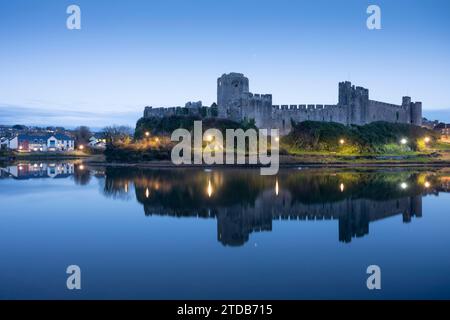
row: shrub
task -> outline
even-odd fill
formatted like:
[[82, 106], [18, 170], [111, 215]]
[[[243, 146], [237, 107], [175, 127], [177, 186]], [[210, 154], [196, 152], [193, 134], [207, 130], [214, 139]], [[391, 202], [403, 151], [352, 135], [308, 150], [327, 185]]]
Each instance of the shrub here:
[[[302, 150], [307, 151], [327, 151], [345, 153], [362, 153], [366, 152], [379, 153], [393, 153], [411, 150], [419, 150], [421, 142], [425, 136], [431, 137], [432, 141], [436, 141], [438, 137], [436, 133], [428, 129], [408, 124], [399, 124], [383, 122], [376, 122], [362, 126], [346, 126], [341, 124], [309, 121], [298, 123], [293, 122], [293, 128], [290, 134], [283, 138], [283, 145], [287, 150], [296, 151]], [[408, 142], [405, 146], [401, 146], [399, 142], [402, 138], [406, 138]], [[345, 142], [343, 144], [339, 143], [342, 138]]]

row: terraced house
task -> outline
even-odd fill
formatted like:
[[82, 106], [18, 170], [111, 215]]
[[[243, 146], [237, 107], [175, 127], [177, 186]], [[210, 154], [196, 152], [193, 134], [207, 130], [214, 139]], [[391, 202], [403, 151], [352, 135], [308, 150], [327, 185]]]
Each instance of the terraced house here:
[[58, 133], [55, 134], [51, 133], [47, 134], [33, 133], [27, 133], [25, 134], [20, 134], [9, 140], [8, 147], [9, 149], [16, 150], [22, 152], [53, 152], [58, 151], [62, 152], [67, 151], [73, 151], [75, 146], [75, 142], [73, 138], [67, 135]]

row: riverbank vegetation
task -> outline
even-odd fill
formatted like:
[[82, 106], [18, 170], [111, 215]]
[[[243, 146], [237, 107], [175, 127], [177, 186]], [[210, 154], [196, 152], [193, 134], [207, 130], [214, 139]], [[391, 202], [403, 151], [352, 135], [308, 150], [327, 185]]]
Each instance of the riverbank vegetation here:
[[254, 121], [245, 121], [240, 123], [231, 120], [214, 118], [203, 118], [195, 116], [181, 116], [176, 115], [172, 116], [159, 118], [158, 117], [142, 118], [137, 122], [134, 138], [135, 140], [144, 139], [150, 136], [169, 136], [177, 129], [182, 128], [191, 131], [194, 129], [194, 121], [202, 121], [202, 127], [204, 131], [211, 128], [217, 129], [224, 133], [226, 129], [241, 129], [246, 130], [251, 128], [256, 129]]
[[439, 139], [438, 134], [431, 130], [413, 125], [403, 124], [396, 124], [384, 122], [376, 122], [362, 126], [347, 126], [336, 123], [331, 123], [307, 121], [299, 123], [293, 123], [293, 129], [289, 134], [281, 139], [281, 148], [287, 154], [295, 155], [311, 153], [350, 155], [410, 155], [420, 152], [431, 152]]
[[[307, 121], [299, 123], [293, 123], [293, 129], [287, 136], [281, 137], [280, 142], [281, 161], [292, 162], [330, 163], [335, 162], [365, 162], [414, 161], [423, 163], [440, 160], [449, 161], [450, 157], [448, 153], [450, 146], [439, 141], [439, 134], [428, 129], [412, 125], [377, 122], [362, 126], [347, 126], [336, 123]], [[175, 143], [169, 140], [171, 133], [178, 128], [183, 128], [192, 132], [195, 120], [202, 120], [203, 131], [213, 127], [225, 133], [225, 129], [241, 129], [245, 130], [256, 127], [253, 121], [240, 123], [215, 118], [201, 119], [194, 116], [171, 116], [160, 118], [142, 118], [137, 122], [134, 138], [118, 139], [108, 144], [105, 151], [106, 161], [135, 163], [153, 161], [170, 160], [171, 151]]]
[[194, 121], [202, 121], [202, 127], [203, 131], [212, 128], [217, 129], [224, 133], [226, 129], [241, 129], [246, 130], [252, 128], [256, 129], [254, 122], [244, 122], [240, 123], [225, 119], [209, 118], [202, 118], [194, 116], [184, 116], [174, 115], [174, 116], [158, 118], [159, 117], [142, 118], [138, 121], [135, 130], [134, 139], [120, 139], [108, 144], [105, 153], [107, 161], [114, 162], [139, 162], [156, 160], [170, 160], [172, 147], [176, 144], [170, 140], [171, 133], [177, 129], [182, 128], [192, 132], [194, 128]]

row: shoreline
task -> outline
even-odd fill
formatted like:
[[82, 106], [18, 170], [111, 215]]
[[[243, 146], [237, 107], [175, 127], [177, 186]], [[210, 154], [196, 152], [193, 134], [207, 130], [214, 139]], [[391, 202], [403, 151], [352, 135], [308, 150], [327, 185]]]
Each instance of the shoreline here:
[[[279, 168], [281, 169], [298, 168], [348, 168], [363, 167], [384, 168], [388, 167], [403, 168], [423, 167], [436, 168], [446, 168], [450, 167], [450, 162], [431, 162], [427, 163], [417, 162], [369, 162], [353, 163], [331, 162], [327, 163], [313, 162], [296, 162], [294, 163], [280, 163]], [[169, 161], [158, 161], [134, 163], [120, 163], [101, 161], [88, 161], [84, 164], [94, 167], [105, 167], [128, 168], [170, 169], [215, 169], [219, 168], [240, 169], [258, 169], [264, 166], [261, 165], [252, 165], [248, 164], [220, 165], [194, 164], [190, 164], [176, 165]]]
[[[442, 168], [450, 167], [450, 158], [413, 158], [407, 157], [400, 159], [396, 159], [396, 157], [388, 157], [385, 159], [376, 159], [364, 157], [346, 158], [340, 159], [336, 157], [316, 156], [312, 157], [306, 156], [288, 156], [284, 155], [280, 157], [279, 168], [297, 168], [301, 167], [308, 168], [340, 168], [363, 167], [383, 168], [390, 167], [403, 168], [419, 167]], [[93, 167], [151, 168], [172, 169], [195, 168], [199, 169], [218, 168], [257, 169], [265, 166], [260, 164], [224, 164], [220, 165], [196, 164], [189, 164], [175, 165], [169, 160], [159, 160], [140, 162], [115, 162], [107, 161], [103, 155], [57, 155], [26, 156], [13, 159], [0, 159], [1, 163], [9, 163], [43, 161], [78, 161]]]

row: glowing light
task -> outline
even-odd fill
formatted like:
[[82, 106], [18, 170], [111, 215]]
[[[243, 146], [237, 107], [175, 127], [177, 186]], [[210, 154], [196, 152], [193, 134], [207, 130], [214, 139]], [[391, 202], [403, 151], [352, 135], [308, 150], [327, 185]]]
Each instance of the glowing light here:
[[409, 188], [408, 187], [407, 183], [404, 182], [400, 184], [400, 187], [405, 190], [405, 189]]
[[339, 142], [342, 146], [345, 142], [345, 140], [344, 139], [340, 139]]
[[275, 137], [275, 141], [278, 142], [280, 141], [280, 139], [277, 135], [277, 137]]
[[20, 166], [18, 167], [19, 171], [22, 170], [24, 169], [22, 168], [24, 167]]
[[124, 185], [124, 189], [127, 194], [128, 192], [128, 184], [127, 183]]
[[149, 198], [150, 194], [150, 192], [148, 188], [146, 188], [145, 195], [146, 198]]
[[275, 193], [277, 197], [279, 194], [279, 185], [278, 180], [277, 178], [275, 185]]
[[158, 143], [160, 140], [157, 136], [155, 139], [155, 143], [156, 141]]
[[79, 150], [83, 150], [84, 149], [84, 145], [80, 145], [79, 148]]
[[36, 168], [39, 166], [36, 164], [34, 164], [33, 167]]
[[341, 183], [339, 189], [340, 187], [340, 191], [343, 192], [344, 192], [345, 188], [345, 187], [343, 183]]
[[408, 143], [406, 142], [408, 142], [406, 138], [402, 138], [400, 141], [400, 143], [404, 145]]
[[213, 192], [212, 183], [211, 185], [211, 180], [208, 180], [208, 184], [207, 191], [208, 197], [211, 197]]
[[425, 181], [424, 185], [426, 189], [427, 188], [431, 187], [431, 186], [430, 182], [426, 181]]
[[24, 148], [21, 146], [19, 146], [19, 150], [22, 150]]
[[80, 165], [79, 168], [79, 170], [84, 170], [85, 169], [84, 165]]
[[150, 136], [150, 132], [146, 131], [148, 132], [145, 132], [145, 136], [148, 137]]
[[207, 136], [206, 137], [206, 141], [211, 142], [213, 139], [214, 138], [210, 135], [209, 135]]
[[424, 140], [425, 143], [429, 143], [431, 140], [431, 138], [429, 137], [425, 137]]

